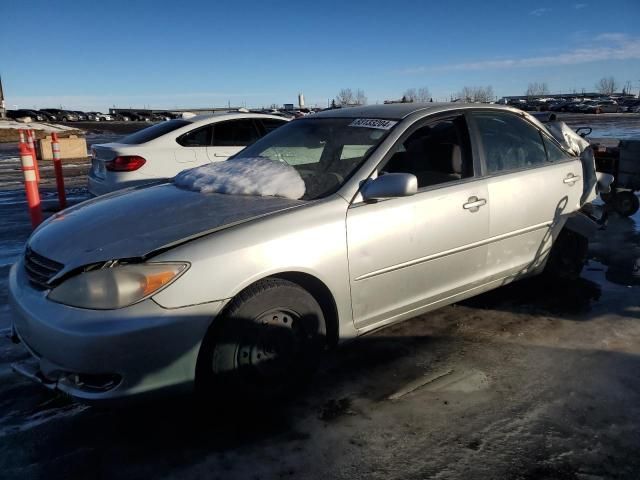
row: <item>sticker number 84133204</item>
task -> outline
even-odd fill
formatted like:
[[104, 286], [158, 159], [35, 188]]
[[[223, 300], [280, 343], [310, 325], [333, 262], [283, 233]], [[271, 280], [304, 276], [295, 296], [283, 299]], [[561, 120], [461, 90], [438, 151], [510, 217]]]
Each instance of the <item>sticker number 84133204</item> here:
[[394, 126], [397, 122], [392, 120], [378, 119], [356, 119], [348, 126], [354, 127], [375, 128], [377, 129], [388, 130]]

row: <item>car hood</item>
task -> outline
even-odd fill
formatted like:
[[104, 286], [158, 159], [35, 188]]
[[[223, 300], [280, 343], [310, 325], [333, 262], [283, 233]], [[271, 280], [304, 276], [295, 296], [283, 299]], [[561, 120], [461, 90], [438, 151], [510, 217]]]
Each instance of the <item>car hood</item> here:
[[37, 253], [64, 265], [57, 278], [76, 268], [93, 263], [118, 259], [144, 257], [157, 250], [164, 249], [194, 238], [246, 221], [305, 204], [304, 201], [273, 197], [263, 197], [195, 192], [179, 188], [170, 182], [123, 190], [87, 201], [55, 214], [38, 228], [29, 239], [28, 246]]

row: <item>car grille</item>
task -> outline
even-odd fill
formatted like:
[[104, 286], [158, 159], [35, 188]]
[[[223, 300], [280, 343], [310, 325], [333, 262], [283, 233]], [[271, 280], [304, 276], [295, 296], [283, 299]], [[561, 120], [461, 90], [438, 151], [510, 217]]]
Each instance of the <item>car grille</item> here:
[[25, 254], [24, 263], [28, 279], [32, 285], [39, 289], [45, 290], [51, 287], [47, 283], [65, 266], [34, 252], [31, 248], [27, 248]]

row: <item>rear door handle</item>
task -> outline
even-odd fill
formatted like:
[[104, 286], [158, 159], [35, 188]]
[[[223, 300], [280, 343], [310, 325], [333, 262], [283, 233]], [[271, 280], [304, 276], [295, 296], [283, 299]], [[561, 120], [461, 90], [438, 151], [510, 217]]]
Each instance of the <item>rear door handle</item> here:
[[580, 176], [575, 175], [571, 173], [569, 173], [565, 179], [564, 178], [563, 183], [568, 184], [572, 187], [574, 183], [580, 179]]
[[479, 209], [479, 207], [483, 206], [487, 203], [485, 199], [480, 199], [475, 196], [473, 196], [469, 198], [467, 203], [463, 204], [463, 208], [470, 211], [471, 212], [477, 212]]

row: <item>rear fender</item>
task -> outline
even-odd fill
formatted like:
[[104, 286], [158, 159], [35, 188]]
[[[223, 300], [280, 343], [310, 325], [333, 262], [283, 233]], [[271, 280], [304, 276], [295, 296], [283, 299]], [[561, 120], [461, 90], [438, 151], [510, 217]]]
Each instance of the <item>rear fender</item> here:
[[599, 223], [583, 212], [578, 212], [568, 218], [564, 228], [574, 232], [587, 238], [590, 238], [601, 226]]

